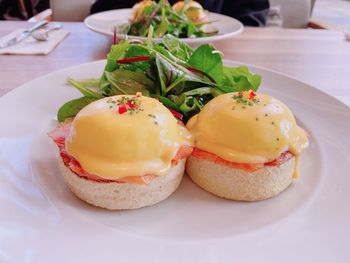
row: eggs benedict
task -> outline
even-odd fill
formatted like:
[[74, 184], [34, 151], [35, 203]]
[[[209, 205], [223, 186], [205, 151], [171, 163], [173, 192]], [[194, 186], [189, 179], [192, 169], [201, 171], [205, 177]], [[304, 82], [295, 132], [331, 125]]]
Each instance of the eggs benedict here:
[[229, 93], [218, 96], [206, 104], [198, 115], [193, 116], [187, 124], [188, 130], [193, 134], [195, 142], [194, 149], [186, 164], [187, 173], [195, 183], [204, 189], [220, 197], [234, 200], [253, 201], [265, 199], [275, 196], [288, 187], [294, 178], [298, 177], [298, 162], [300, 154], [307, 148], [309, 143], [305, 131], [297, 125], [295, 118], [287, 106], [280, 101], [270, 96], [263, 94], [257, 94], [252, 91]]
[[151, 0], [143, 0], [133, 6], [132, 11], [132, 21], [139, 21], [144, 13], [144, 12], [146, 8], [150, 8], [150, 10], [151, 12], [156, 5], [156, 2], [155, 2]]
[[59, 148], [62, 161], [60, 167], [66, 182], [70, 188], [79, 198], [93, 205], [110, 209], [132, 209], [152, 205], [163, 200], [173, 193], [179, 185], [183, 176], [186, 158], [192, 151], [192, 139], [185, 127], [178, 122], [168, 109], [157, 100], [139, 95], [122, 95], [104, 98], [94, 102], [83, 108], [73, 120], [60, 126], [49, 134]]
[[177, 13], [181, 13], [182, 12], [186, 15], [188, 19], [192, 20], [194, 22], [202, 22], [206, 20], [206, 15], [204, 10], [200, 3], [199, 3], [195, 1], [190, 1], [187, 3], [184, 2], [186, 1], [178, 1], [172, 6], [173, 10]]

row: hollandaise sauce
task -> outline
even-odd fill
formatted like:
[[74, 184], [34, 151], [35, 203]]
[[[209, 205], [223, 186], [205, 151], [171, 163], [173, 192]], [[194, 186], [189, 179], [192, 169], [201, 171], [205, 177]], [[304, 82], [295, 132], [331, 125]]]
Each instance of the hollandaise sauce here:
[[297, 125], [296, 121], [292, 113], [287, 106], [280, 101], [270, 96], [249, 91], [250, 92], [229, 93], [218, 96], [205, 105], [200, 113], [192, 117], [187, 125], [188, 130], [193, 134], [195, 141], [195, 147], [214, 154], [230, 162], [255, 164], [271, 162], [276, 159], [285, 151], [289, 151], [297, 157], [309, 144], [305, 131]]
[[182, 145], [191, 145], [191, 137], [186, 128], [179, 125], [168, 109], [155, 99], [141, 96], [124, 95], [102, 99], [90, 104], [80, 111], [73, 121], [66, 142], [66, 151], [78, 161], [85, 171], [106, 179], [117, 179], [129, 176], [140, 176], [148, 174], [159, 175], [165, 174], [171, 165], [171, 161]]

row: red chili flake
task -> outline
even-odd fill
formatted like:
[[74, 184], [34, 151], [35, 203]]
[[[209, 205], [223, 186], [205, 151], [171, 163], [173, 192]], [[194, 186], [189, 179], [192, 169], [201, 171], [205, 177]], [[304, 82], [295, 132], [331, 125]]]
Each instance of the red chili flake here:
[[148, 56], [141, 56], [137, 57], [132, 57], [119, 60], [117, 60], [117, 63], [121, 64], [130, 63], [141, 61], [146, 61], [150, 59], [150, 57]]
[[137, 105], [133, 102], [128, 100], [126, 103], [127, 106], [131, 108], [135, 108], [136, 106]]
[[249, 99], [251, 100], [255, 98], [256, 97], [256, 93], [253, 91], [252, 90], [249, 94]]
[[123, 113], [127, 112], [127, 108], [125, 104], [121, 104], [123, 105], [119, 105], [118, 108], [118, 112], [119, 114], [123, 114]]
[[173, 115], [175, 117], [181, 120], [183, 119], [183, 115], [180, 113], [170, 108], [168, 108], [169, 110]]

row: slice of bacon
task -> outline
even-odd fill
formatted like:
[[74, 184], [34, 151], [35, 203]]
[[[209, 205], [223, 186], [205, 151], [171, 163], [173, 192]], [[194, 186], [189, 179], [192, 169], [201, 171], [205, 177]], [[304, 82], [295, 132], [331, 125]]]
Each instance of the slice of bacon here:
[[194, 157], [214, 162], [214, 163], [237, 169], [241, 169], [246, 171], [249, 172], [253, 172], [258, 170], [264, 167], [265, 166], [277, 166], [282, 164], [287, 161], [294, 156], [291, 152], [287, 151], [283, 153], [276, 159], [270, 162], [264, 163], [241, 163], [231, 162], [224, 159], [212, 153], [196, 148], [194, 148], [192, 154]]
[[[65, 141], [68, 135], [71, 126], [71, 122], [67, 122], [62, 124], [48, 134], [48, 135], [55, 143], [59, 147], [60, 155], [65, 165], [74, 173], [80, 177], [85, 179], [90, 180], [97, 182], [104, 182], [125, 183], [144, 184], [148, 184], [158, 175], [148, 174], [140, 176], [129, 176], [114, 180], [102, 178], [96, 175], [91, 174], [85, 171], [78, 161], [67, 153], [65, 147]], [[172, 160], [172, 165], [177, 165], [179, 161], [188, 157], [192, 153], [193, 147], [184, 145], [179, 148], [179, 149], [176, 155]]]

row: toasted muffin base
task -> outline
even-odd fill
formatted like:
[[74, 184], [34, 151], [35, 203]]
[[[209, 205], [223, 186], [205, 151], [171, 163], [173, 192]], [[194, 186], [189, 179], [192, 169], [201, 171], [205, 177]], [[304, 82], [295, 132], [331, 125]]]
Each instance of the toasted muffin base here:
[[179, 161], [177, 165], [171, 167], [167, 175], [155, 177], [149, 184], [142, 184], [107, 182], [98, 182], [79, 177], [68, 168], [64, 164], [60, 157], [59, 165], [61, 172], [69, 188], [77, 197], [86, 202], [95, 206], [113, 210], [134, 209], [153, 205], [169, 197], [178, 187], [181, 182], [184, 172], [186, 159]]
[[279, 166], [266, 166], [254, 172], [248, 172], [244, 170], [232, 168], [203, 159], [191, 156], [187, 159], [186, 168], [186, 172], [195, 183], [205, 190], [222, 198], [233, 200], [246, 201], [256, 201], [270, 198], [278, 194], [287, 188], [291, 184], [293, 177], [295, 161], [295, 156]]

